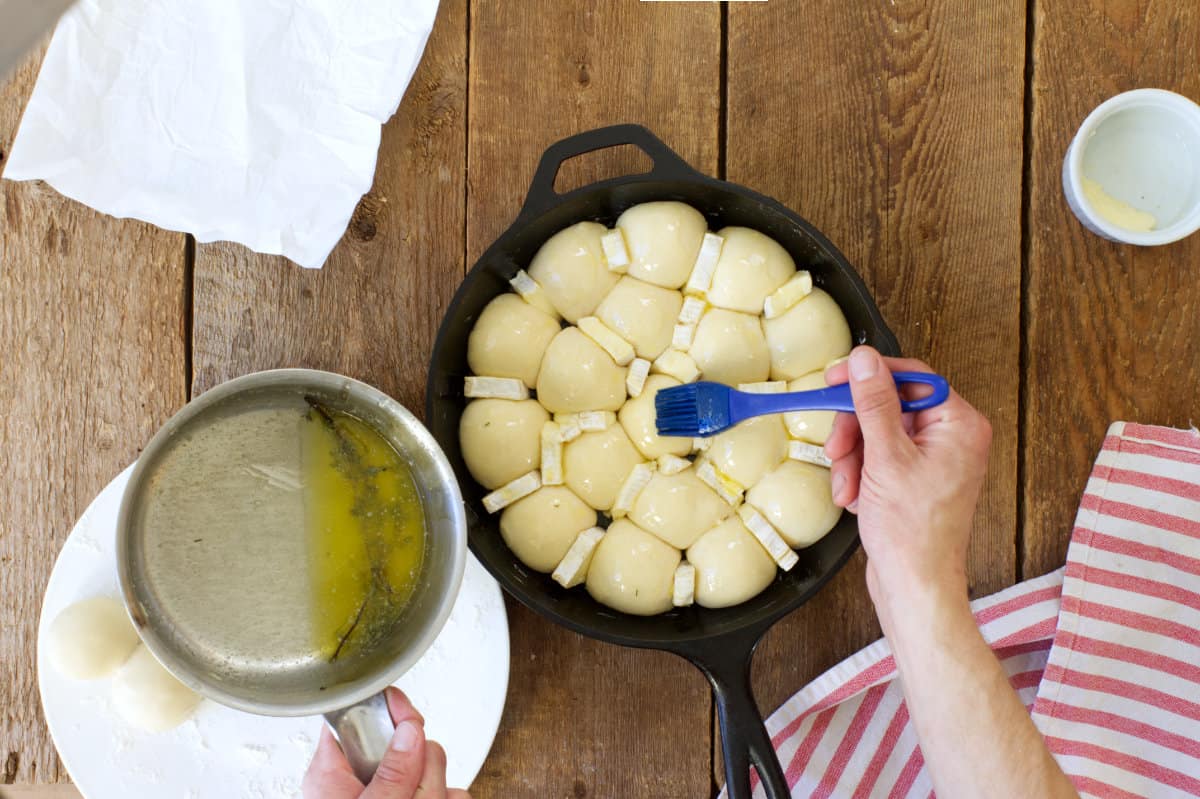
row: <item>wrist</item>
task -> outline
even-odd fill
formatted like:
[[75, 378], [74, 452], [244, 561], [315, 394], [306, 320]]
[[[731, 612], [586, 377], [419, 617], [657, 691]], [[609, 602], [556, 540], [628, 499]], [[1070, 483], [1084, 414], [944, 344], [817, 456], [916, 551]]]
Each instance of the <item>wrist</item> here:
[[965, 572], [957, 571], [934, 575], [883, 573], [869, 564], [867, 575], [868, 590], [885, 635], [890, 639], [912, 639], [925, 640], [937, 629], [949, 625], [956, 625], [965, 619], [974, 624], [970, 609]]

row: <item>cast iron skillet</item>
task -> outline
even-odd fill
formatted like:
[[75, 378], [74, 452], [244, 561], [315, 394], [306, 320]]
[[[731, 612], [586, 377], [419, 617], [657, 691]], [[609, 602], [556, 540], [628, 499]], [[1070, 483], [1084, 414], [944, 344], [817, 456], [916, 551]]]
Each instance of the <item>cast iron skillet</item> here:
[[[620, 213], [634, 204], [655, 200], [679, 200], [704, 212], [712, 230], [735, 224], [759, 230], [782, 244], [844, 310], [856, 342], [872, 344], [885, 355], [899, 355], [899, 348], [858, 275], [838, 250], [809, 223], [775, 201], [740, 186], [707, 177], [694, 169], [641, 125], [618, 125], [578, 134], [554, 144], [543, 155], [517, 220], [484, 254], [467, 275], [447, 311], [436, 340], [427, 387], [426, 422], [449, 459], [459, 479], [466, 504], [470, 548], [510, 595], [541, 615], [578, 633], [611, 643], [670, 651], [687, 659], [701, 669], [713, 687], [719, 714], [726, 779], [731, 799], [750, 799], [749, 767], [752, 761], [771, 799], [789, 797], [785, 778], [752, 696], [749, 680], [752, 652], [770, 625], [809, 600], [851, 556], [859, 543], [855, 518], [846, 513], [833, 531], [815, 545], [799, 552], [800, 563], [752, 600], [729, 609], [684, 608], [649, 618], [627, 615], [598, 604], [581, 588], [564, 590], [547, 576], [525, 568], [509, 551], [498, 533], [498, 519], [482, 510], [483, 490], [471, 477], [463, 461], [458, 438], [469, 332], [487, 302], [509, 288], [508, 280], [529, 262], [548, 237], [577, 221], [594, 220], [612, 226]], [[560, 165], [571, 157], [622, 144], [636, 145], [654, 161], [648, 173], [604, 181], [561, 195], [552, 188]]]

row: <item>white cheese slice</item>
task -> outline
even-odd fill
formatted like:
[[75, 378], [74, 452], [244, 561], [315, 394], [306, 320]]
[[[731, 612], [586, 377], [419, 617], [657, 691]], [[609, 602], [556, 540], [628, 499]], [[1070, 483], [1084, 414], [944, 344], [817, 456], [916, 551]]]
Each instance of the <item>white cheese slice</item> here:
[[560, 433], [560, 427], [555, 421], [546, 421], [542, 428], [540, 441], [541, 447], [541, 481], [543, 485], [561, 485], [563, 481], [563, 443]]
[[700, 371], [695, 362], [687, 353], [672, 349], [668, 349], [653, 362], [652, 371], [670, 376], [685, 384], [696, 381], [700, 375]]
[[485, 496], [483, 502], [485, 509], [490, 513], [494, 513], [527, 496], [541, 487], [541, 480], [539, 471], [531, 471]]
[[618, 228], [611, 230], [601, 237], [601, 246], [609, 271], [620, 274], [626, 273], [630, 263], [628, 251], [622, 231]]
[[763, 381], [765, 382], [746, 383], [742, 383], [738, 385], [737, 389], [744, 392], [765, 394], [770, 393], [785, 393], [787, 390], [787, 381]]
[[578, 328], [608, 353], [619, 366], [626, 366], [634, 360], [635, 352], [633, 345], [613, 331], [598, 318], [593, 316], [581, 318], [577, 322]]
[[604, 529], [597, 527], [592, 527], [579, 534], [553, 572], [551, 577], [565, 588], [571, 588], [584, 582], [596, 547], [604, 535]]
[[780, 316], [810, 294], [813, 289], [813, 283], [811, 275], [808, 271], [800, 271], [772, 293], [765, 298], [763, 311], [765, 318], [772, 319]]
[[616, 423], [617, 418], [615, 413], [611, 411], [586, 411], [578, 413], [578, 423], [582, 432], [598, 432], [606, 430], [612, 425]]
[[710, 288], [724, 241], [721, 236], [709, 232], [705, 234], [692, 271], [684, 290], [686, 294], [703, 296]]
[[692, 325], [698, 323], [708, 304], [700, 297], [689, 296], [684, 299], [678, 318], [679, 323], [683, 324]]
[[633, 467], [618, 491], [610, 514], [615, 520], [624, 517], [631, 511], [638, 496], [654, 476], [654, 463], [640, 463]]
[[568, 443], [579, 437], [583, 431], [579, 422], [579, 414], [575, 413], [558, 413], [554, 415], [554, 420], [559, 426], [559, 434], [560, 438], [563, 443]]
[[676, 569], [674, 576], [673, 589], [673, 607], [685, 607], [694, 604], [696, 581], [696, 568], [691, 564], [683, 561]]
[[697, 477], [716, 492], [723, 500], [732, 506], [736, 507], [741, 504], [745, 490], [729, 477], [718, 472], [711, 461], [704, 460], [697, 466], [696, 473]]
[[469, 398], [490, 398], [514, 400], [523, 400], [529, 398], [529, 390], [520, 379], [512, 378], [473, 376], [467, 376], [464, 381], [464, 395]]
[[801, 441], [793, 440], [789, 442], [788, 457], [793, 460], [804, 462], [828, 468], [832, 467], [832, 461], [825, 455], [823, 447]]
[[631, 363], [628, 368], [626, 379], [626, 386], [629, 396], [635, 398], [641, 395], [646, 379], [649, 374], [651, 364], [648, 360], [640, 358], [635, 358]]
[[713, 440], [712, 436], [707, 437], [694, 437], [692, 448], [693, 452], [702, 452], [708, 450], [712, 444]]
[[523, 270], [518, 270], [517, 274], [509, 281], [515, 292], [531, 305], [546, 313], [556, 319], [560, 318], [559, 314], [538, 282], [531, 277]]
[[673, 475], [684, 471], [692, 465], [688, 459], [671, 454], [664, 454], [657, 459], [657, 468], [660, 473], [666, 475]]
[[781, 568], [788, 571], [795, 566], [798, 561], [798, 557], [778, 532], [753, 506], [747, 504], [741, 506], [738, 511], [739, 515], [746, 526]]
[[692, 324], [675, 324], [673, 331], [671, 347], [676, 350], [687, 351], [690, 347], [695, 334], [696, 325]]

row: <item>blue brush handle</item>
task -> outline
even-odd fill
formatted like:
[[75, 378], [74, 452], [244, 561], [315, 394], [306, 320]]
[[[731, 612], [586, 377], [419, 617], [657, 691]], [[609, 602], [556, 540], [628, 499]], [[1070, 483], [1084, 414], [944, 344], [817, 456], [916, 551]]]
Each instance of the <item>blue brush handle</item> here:
[[[736, 420], [772, 413], [813, 410], [855, 412], [850, 385], [847, 383], [816, 390], [771, 394], [748, 393], [735, 391], [731, 393], [730, 406], [731, 416]], [[904, 412], [913, 412], [932, 408], [944, 402], [949, 397], [950, 387], [945, 378], [937, 374], [918, 372], [894, 372], [893, 376], [897, 387], [907, 384], [923, 384], [932, 387], [933, 391], [929, 396], [914, 400], [901, 400], [901, 407]]]

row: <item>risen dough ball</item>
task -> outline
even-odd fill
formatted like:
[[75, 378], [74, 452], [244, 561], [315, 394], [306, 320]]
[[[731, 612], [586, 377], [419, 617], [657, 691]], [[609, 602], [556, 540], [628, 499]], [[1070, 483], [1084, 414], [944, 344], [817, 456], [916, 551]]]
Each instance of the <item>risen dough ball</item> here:
[[554, 570], [580, 532], [596, 525], [597, 517], [596, 512], [563, 486], [544, 486], [528, 496], [505, 508], [500, 516], [500, 532], [507, 545], [526, 566], [536, 571], [549, 573]]
[[646, 380], [641, 394], [625, 403], [618, 413], [619, 422], [636, 448], [646, 459], [655, 459], [667, 454], [686, 456], [691, 452], [692, 439], [685, 437], [665, 437], [657, 435], [655, 403], [655, 396], [660, 389], [680, 385], [679, 381], [665, 375], [652, 374]]
[[851, 348], [851, 335], [846, 319], [833, 298], [821, 289], [814, 287], [813, 292], [779, 317], [762, 321], [770, 354], [770, 377], [774, 380], [791, 380], [822, 368], [832, 360], [847, 355]]
[[676, 290], [687, 282], [696, 259], [708, 225], [700, 212], [685, 203], [671, 201], [645, 203], [631, 207], [618, 218], [616, 225], [623, 232], [630, 258], [629, 274], [644, 281]]
[[687, 559], [697, 570], [696, 602], [703, 607], [718, 608], [736, 605], [757, 595], [774, 580], [777, 570], [775, 562], [737, 516], [733, 516], [702, 535], [687, 551]]
[[806, 547], [816, 542], [834, 527], [843, 512], [832, 501], [830, 469], [789, 459], [760, 480], [746, 495], [746, 501], [759, 510], [775, 527], [792, 548]]
[[536, 400], [475, 399], [468, 404], [460, 420], [459, 436], [463, 456], [469, 471], [476, 481], [489, 490], [497, 488], [538, 467], [540, 462], [540, 435], [543, 424], [549, 420], [549, 415]]
[[112, 697], [118, 713], [132, 725], [151, 732], [160, 732], [173, 728], [187, 719], [199, 703], [200, 696], [181, 683], [162, 666], [146, 646], [139, 646], [115, 677], [112, 686]]
[[698, 324], [689, 353], [701, 370], [703, 379], [735, 386], [740, 383], [758, 382], [766, 380], [770, 371], [770, 359], [760, 320], [757, 316], [713, 307], [705, 313]]
[[552, 305], [570, 323], [591, 314], [620, 276], [608, 270], [600, 239], [607, 231], [604, 225], [594, 222], [581, 222], [557, 233], [544, 243], [533, 259], [527, 271], [530, 276], [540, 283]]
[[626, 370], [616, 364], [608, 353], [577, 328], [571, 327], [560, 330], [547, 349], [537, 381], [538, 401], [552, 413], [570, 413], [588, 410], [618, 410], [626, 399], [625, 382]]
[[629, 517], [633, 522], [678, 549], [686, 549], [703, 533], [734, 510], [710, 488], [696, 477], [694, 470], [689, 469], [674, 475], [655, 474], [648, 485], [640, 492]]
[[788, 445], [786, 433], [780, 415], [774, 414], [749, 419], [714, 437], [706, 455], [718, 470], [744, 487], [752, 486], [787, 457]]
[[74, 603], [61, 612], [49, 626], [46, 640], [47, 654], [53, 667], [68, 678], [89, 680], [107, 676], [124, 662], [139, 643], [139, 638], [121, 603], [106, 597], [98, 597]]
[[654, 360], [670, 345], [674, 328], [683, 301], [680, 292], [653, 285], [625, 275], [599, 305], [596, 314], [603, 322], [633, 345], [638, 356], [648, 360]]
[[514, 294], [500, 294], [487, 305], [472, 329], [468, 342], [468, 365], [475, 375], [518, 378], [532, 388], [536, 383], [543, 356], [550, 342], [560, 330], [559, 322]]
[[772, 239], [757, 231], [741, 227], [727, 227], [717, 234], [725, 239], [707, 298], [709, 302], [715, 306], [757, 315], [762, 313], [765, 298], [790, 279], [797, 272], [794, 261], [784, 248]]
[[680, 552], [629, 521], [622, 519], [612, 523], [596, 548], [587, 576], [586, 587], [594, 599], [617, 610], [634, 615], [652, 615], [670, 610], [672, 606], [674, 572], [681, 560]]
[[[784, 419], [789, 434], [793, 437], [814, 444], [823, 445], [831, 433], [836, 413], [832, 411], [799, 411], [785, 414]], [[789, 392], [814, 390], [827, 387], [823, 371], [816, 371], [791, 381], [788, 387]]]
[[611, 509], [621, 485], [633, 467], [643, 460], [620, 424], [612, 424], [605, 431], [587, 432], [565, 445], [563, 459], [564, 479], [566, 486], [597, 511], [607, 511]]

